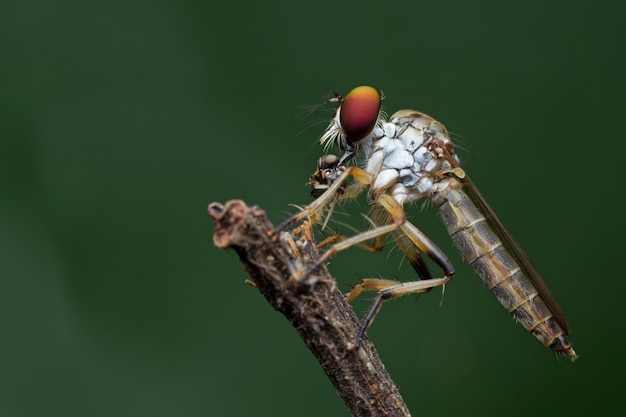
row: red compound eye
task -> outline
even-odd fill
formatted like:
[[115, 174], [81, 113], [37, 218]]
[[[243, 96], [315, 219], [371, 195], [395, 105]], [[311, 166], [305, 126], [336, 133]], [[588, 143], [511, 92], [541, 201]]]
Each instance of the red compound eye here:
[[340, 121], [342, 129], [345, 134], [348, 141], [354, 143], [358, 142], [368, 136], [373, 130], [376, 125], [380, 110], [381, 104], [381, 97], [377, 90], [369, 86], [361, 86], [353, 89], [346, 95], [341, 104], [340, 113]]

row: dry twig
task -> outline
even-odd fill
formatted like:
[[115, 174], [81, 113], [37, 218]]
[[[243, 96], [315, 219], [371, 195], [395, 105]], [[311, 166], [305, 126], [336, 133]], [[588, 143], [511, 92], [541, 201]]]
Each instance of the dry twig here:
[[331, 382], [354, 416], [410, 416], [408, 409], [371, 343], [366, 338], [359, 349], [348, 349], [359, 329], [359, 322], [352, 309], [338, 290], [335, 281], [323, 266], [302, 284], [296, 279], [312, 268], [319, 255], [312, 241], [302, 238], [295, 243], [289, 232], [277, 233], [261, 209], [255, 207], [249, 208], [242, 200], [230, 200], [225, 206], [215, 203], [210, 204], [208, 210], [216, 225], [214, 243], [220, 248], [231, 248], [236, 251], [255, 284], [271, 305], [287, 318], [319, 362]]

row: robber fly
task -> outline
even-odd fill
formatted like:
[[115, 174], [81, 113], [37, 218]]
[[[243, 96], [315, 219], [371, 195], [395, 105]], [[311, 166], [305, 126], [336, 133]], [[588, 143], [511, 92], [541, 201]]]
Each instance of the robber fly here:
[[[382, 279], [365, 279], [346, 295], [349, 302], [365, 291], [375, 291], [376, 295], [371, 306], [365, 315], [354, 343], [357, 348], [384, 301], [412, 293], [423, 293], [449, 282], [454, 275], [453, 266], [444, 253], [412, 223], [408, 222], [403, 208], [406, 204], [426, 199], [431, 201], [438, 209], [449, 234], [464, 258], [502, 305], [519, 323], [545, 346], [573, 360], [578, 358], [568, 339], [570, 328], [563, 313], [546, 284], [519, 244], [508, 232], [460, 165], [453, 144], [445, 127], [430, 116], [414, 110], [400, 110], [387, 119], [381, 109], [381, 97], [378, 91], [368, 85], [354, 88], [345, 98], [334, 99], [340, 103], [333, 119], [319, 141], [327, 149], [335, 143], [344, 153], [340, 158], [326, 155], [318, 161], [318, 169], [311, 179], [311, 194], [317, 199], [285, 224], [323, 215], [326, 209], [345, 196], [353, 197], [366, 190], [372, 203], [374, 224], [372, 228], [334, 243], [320, 258], [319, 266], [338, 252], [371, 239], [379, 246], [390, 233], [421, 279], [416, 281], [400, 282]], [[428, 256], [444, 272], [441, 278], [433, 278], [421, 254]], [[363, 168], [345, 164], [357, 155], [363, 158]], [[349, 186], [346, 181], [351, 177], [355, 180]], [[309, 277], [311, 270], [302, 279]]]

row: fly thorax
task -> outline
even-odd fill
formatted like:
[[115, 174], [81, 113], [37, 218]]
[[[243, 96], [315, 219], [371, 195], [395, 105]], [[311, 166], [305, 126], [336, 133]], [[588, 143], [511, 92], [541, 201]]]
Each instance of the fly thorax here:
[[426, 117], [405, 121], [401, 118], [396, 117], [400, 112], [392, 116], [392, 120], [382, 124], [383, 135], [372, 141], [371, 149], [367, 159], [366, 170], [374, 176], [373, 191], [377, 193], [387, 190], [402, 204], [429, 197], [441, 187], [437, 185], [441, 178], [439, 174], [442, 170], [449, 169], [449, 163], [437, 152], [435, 144], [449, 141], [444, 127], [431, 119]]

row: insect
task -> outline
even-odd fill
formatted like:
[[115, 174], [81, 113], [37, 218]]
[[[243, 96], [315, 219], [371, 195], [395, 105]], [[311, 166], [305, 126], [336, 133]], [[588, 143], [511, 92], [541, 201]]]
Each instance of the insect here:
[[[320, 258], [319, 266], [338, 252], [373, 239], [375, 247], [381, 247], [386, 235], [391, 234], [401, 250], [420, 277], [418, 281], [400, 282], [382, 279], [365, 279], [345, 296], [349, 302], [365, 291], [375, 291], [376, 295], [362, 322], [353, 347], [359, 347], [368, 328], [385, 300], [413, 293], [423, 293], [448, 283], [454, 277], [454, 268], [444, 253], [414, 225], [406, 220], [404, 205], [422, 200], [430, 200], [438, 209], [450, 236], [464, 258], [505, 309], [528, 331], [545, 346], [573, 360], [578, 358], [568, 338], [570, 328], [562, 311], [545, 282], [524, 251], [507, 230], [462, 168], [446, 128], [432, 117], [414, 110], [400, 110], [387, 119], [381, 108], [381, 97], [378, 91], [368, 85], [352, 89], [344, 98], [335, 99], [339, 104], [334, 117], [319, 141], [327, 149], [335, 143], [343, 153], [339, 158], [326, 155], [319, 159], [316, 173], [311, 178], [311, 194], [318, 199], [284, 223], [286, 224], [324, 215], [325, 210], [331, 210], [337, 200], [367, 192], [372, 204], [373, 228], [335, 242]], [[441, 278], [433, 278], [421, 254], [428, 256], [444, 272]], [[361, 156], [363, 168], [345, 165], [356, 156]], [[314, 269], [300, 279], [306, 279]], [[356, 180], [348, 185], [348, 178]]]
[[345, 166], [339, 166], [339, 157], [333, 154], [328, 154], [318, 158], [317, 168], [314, 174], [310, 177], [309, 184], [311, 184], [310, 191], [311, 196], [317, 198], [324, 194], [345, 170]]

